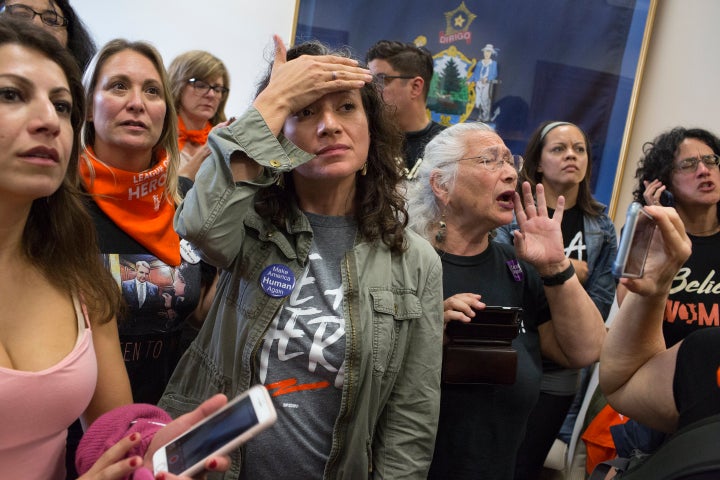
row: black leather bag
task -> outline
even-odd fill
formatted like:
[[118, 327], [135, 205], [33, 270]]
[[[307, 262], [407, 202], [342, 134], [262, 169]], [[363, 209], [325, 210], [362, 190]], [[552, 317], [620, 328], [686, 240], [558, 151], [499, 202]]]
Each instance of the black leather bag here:
[[517, 368], [517, 352], [512, 346], [512, 342], [518, 335], [520, 326], [519, 315], [522, 309], [517, 307], [488, 307], [481, 311], [475, 311], [476, 315], [469, 324], [452, 320], [446, 327], [446, 341], [443, 352], [442, 382], [446, 384], [513, 384], [516, 378]]

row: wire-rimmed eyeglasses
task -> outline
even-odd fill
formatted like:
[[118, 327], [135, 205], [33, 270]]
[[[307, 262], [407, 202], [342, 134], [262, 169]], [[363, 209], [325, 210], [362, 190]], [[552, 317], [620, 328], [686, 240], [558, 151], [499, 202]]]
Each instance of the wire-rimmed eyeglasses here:
[[222, 97], [226, 96], [230, 90], [224, 86], [218, 85], [211, 85], [201, 80], [195, 78], [191, 78], [187, 81], [194, 89], [196, 94], [200, 95], [204, 95], [208, 93], [211, 89], [217, 94]]
[[495, 147], [487, 152], [485, 152], [478, 156], [468, 157], [463, 158], [457, 161], [466, 161], [471, 160], [478, 164], [482, 165], [489, 171], [496, 171], [507, 165], [519, 172], [523, 168], [524, 161], [523, 157], [519, 155], [511, 154], [509, 150], [503, 153], [497, 153]]
[[47, 10], [40, 12], [38, 12], [26, 5], [20, 4], [14, 4], [12, 5], [5, 5], [0, 11], [0, 13], [8, 15], [15, 18], [28, 21], [32, 21], [36, 16], [40, 16], [41, 21], [47, 26], [56, 27], [62, 27], [67, 26], [69, 20], [52, 10]]
[[709, 169], [716, 168], [720, 163], [720, 156], [716, 154], [709, 154], [700, 156], [687, 158], [679, 161], [677, 165], [674, 168], [679, 171], [685, 173], [689, 173], [696, 172], [699, 164], [701, 162]]

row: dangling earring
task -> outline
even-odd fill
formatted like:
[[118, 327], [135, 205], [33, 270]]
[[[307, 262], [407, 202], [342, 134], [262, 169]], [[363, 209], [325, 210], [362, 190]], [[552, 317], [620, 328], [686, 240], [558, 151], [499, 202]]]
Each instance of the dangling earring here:
[[443, 219], [446, 217], [443, 213], [439, 222], [439, 227], [438, 231], [435, 236], [435, 239], [438, 244], [442, 244], [445, 240], [447, 233], [447, 228], [446, 224]]
[[365, 176], [367, 173], [367, 162], [365, 162], [362, 167], [360, 171], [360, 174], [361, 176]]
[[284, 189], [285, 185], [284, 175], [285, 174], [281, 173], [280, 174], [275, 182], [275, 183], [279, 188]]

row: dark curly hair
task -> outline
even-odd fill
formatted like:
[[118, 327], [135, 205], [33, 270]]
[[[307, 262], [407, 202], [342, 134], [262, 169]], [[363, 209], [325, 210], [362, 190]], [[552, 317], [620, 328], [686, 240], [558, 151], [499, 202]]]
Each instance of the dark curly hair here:
[[[643, 156], [634, 176], [639, 180], [633, 193], [634, 200], [642, 204], [646, 204], [643, 194], [645, 190], [644, 180], [650, 182], [656, 179], [660, 180], [663, 184], [669, 187], [672, 183], [672, 173], [674, 166], [674, 159], [680, 145], [685, 139], [691, 138], [696, 139], [709, 146], [715, 154], [720, 155], [720, 139], [710, 132], [700, 128], [687, 129], [683, 127], [676, 127], [659, 135], [651, 142], [646, 142], [643, 146]], [[717, 213], [720, 217], [720, 208]]]
[[[356, 174], [355, 215], [360, 235], [367, 241], [382, 240], [392, 251], [401, 252], [406, 248], [404, 230], [408, 222], [404, 199], [399, 189], [402, 178], [397, 158], [401, 158], [402, 133], [394, 121], [376, 86], [372, 83], [367, 83], [360, 91], [362, 102], [368, 122], [370, 142], [367, 161], [367, 175]], [[260, 214], [269, 218], [277, 227], [284, 227], [286, 218], [292, 204], [297, 204], [292, 172], [283, 173], [284, 187], [273, 185], [258, 192], [256, 199], [256, 209]], [[299, 45], [288, 50], [286, 59], [290, 61], [304, 55], [335, 55], [345, 57], [351, 57], [348, 51], [332, 51], [321, 42], [311, 41]], [[267, 73], [258, 85], [257, 94], [263, 91], [270, 82], [271, 64]]]

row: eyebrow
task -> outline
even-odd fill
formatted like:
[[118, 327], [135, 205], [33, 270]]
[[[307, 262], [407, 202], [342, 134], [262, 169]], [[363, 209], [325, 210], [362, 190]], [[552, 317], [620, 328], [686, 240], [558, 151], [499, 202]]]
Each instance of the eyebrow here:
[[[124, 81], [128, 83], [138, 83], [133, 81], [128, 75], [120, 73], [121, 74], [116, 74], [108, 77], [107, 82], [110, 82], [118, 80]], [[162, 87], [162, 83], [160, 79], [148, 78], [150, 79], [145, 79], [140, 83], [143, 85], [153, 84]]]
[[[9, 73], [0, 73], [0, 79], [9, 79], [21, 85], [22, 87], [32, 89], [38, 89], [35, 83], [27, 77], [15, 74]], [[69, 87], [63, 86], [58, 86], [50, 89], [50, 93], [53, 94], [63, 92], [71, 94]]]

